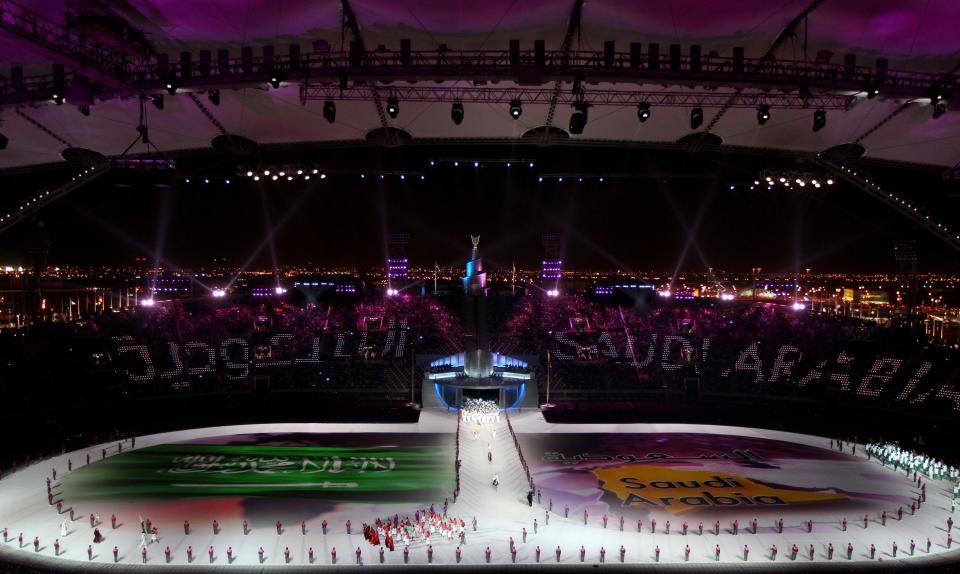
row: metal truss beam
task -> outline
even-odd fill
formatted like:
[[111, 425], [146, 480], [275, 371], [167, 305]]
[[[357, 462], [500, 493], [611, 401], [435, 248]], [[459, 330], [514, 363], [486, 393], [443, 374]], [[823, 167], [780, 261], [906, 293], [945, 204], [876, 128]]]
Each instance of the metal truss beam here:
[[117, 90], [126, 90], [131, 88], [128, 79], [129, 63], [123, 55], [112, 49], [77, 33], [11, 0], [0, 0], [0, 29], [22, 38], [83, 69], [89, 78], [109, 88]]
[[[540, 67], [533, 51], [520, 52], [520, 66], [512, 66], [509, 51], [433, 51], [411, 52], [408, 62], [399, 51], [365, 51], [360, 54], [315, 53], [302, 55], [295, 67], [287, 56], [277, 56], [269, 66], [261, 57], [244, 62], [239, 59], [212, 62], [206, 67], [194, 60], [190, 70], [182, 70], [178, 61], [170, 61], [165, 73], [156, 63], [126, 64], [128, 83], [97, 84], [97, 94], [105, 97], [164, 91], [166, 82], [176, 76], [181, 90], [192, 91], [266, 84], [273, 71], [281, 72], [285, 82], [306, 82], [339, 84], [342, 72], [354, 83], [470, 81], [474, 83], [502, 81], [517, 82], [526, 71], [536, 71], [543, 84], [553, 86], [556, 81], [569, 82], [580, 74], [592, 83], [648, 84], [696, 87], [799, 91], [801, 85], [812, 93], [828, 92], [854, 94], [863, 91], [876, 76], [874, 68], [815, 62], [745, 58], [741, 67], [730, 57], [704, 56], [697, 67], [687, 55], [674, 62], [662, 54], [653, 66], [646, 57], [642, 65], [632, 61], [629, 53], [616, 53], [609, 67], [602, 51], [579, 51], [565, 54], [561, 51], [547, 51]], [[933, 88], [956, 92], [958, 81], [956, 75], [888, 70], [878, 98], [897, 99], [928, 98]], [[0, 105], [48, 100], [50, 76], [23, 79], [24, 83], [15, 85], [10, 79], [0, 81]], [[89, 83], [88, 78], [67, 74], [66, 84]]]
[[[582, 18], [582, 11], [584, 0], [574, 0], [570, 18], [568, 21], [567, 28], [561, 47], [561, 53], [568, 59], [572, 47], [573, 39], [580, 29]], [[554, 82], [553, 96], [549, 106], [545, 124], [548, 128], [552, 125], [562, 86], [561, 78], [557, 78]], [[548, 144], [551, 136], [552, 130], [548, 129], [544, 132], [547, 140], [544, 144]]]
[[0, 235], [20, 222], [28, 218], [41, 209], [60, 199], [70, 193], [107, 174], [111, 169], [108, 163], [100, 165], [76, 168], [78, 172], [71, 180], [58, 187], [40, 191], [35, 196], [7, 209], [0, 212]]
[[[350, 30], [355, 42], [357, 42], [364, 52], [366, 52], [366, 48], [360, 27], [357, 19], [348, 0], [341, 0], [344, 23]], [[381, 97], [375, 86], [370, 91], [370, 95], [383, 128], [390, 127]], [[392, 137], [388, 131], [386, 137]]]
[[854, 170], [824, 159], [820, 158], [815, 162], [838, 178], [889, 206], [954, 249], [960, 252], [960, 231], [949, 229], [947, 225], [933, 217], [913, 201], [895, 192], [883, 189], [868, 178]]
[[[608, 90], [592, 89], [583, 96], [592, 105], [633, 106], [643, 102], [662, 107], [719, 107], [731, 102], [729, 107], [744, 108], [754, 108], [765, 103], [777, 109], [819, 109], [847, 110], [857, 102], [855, 96], [837, 95], [815, 95], [804, 98], [798, 95], [779, 93], [773, 93], [683, 92]], [[548, 86], [537, 88], [519, 87], [515, 88], [398, 86], [391, 86], [388, 92], [403, 101], [441, 102], [506, 103], [518, 98], [525, 104], [551, 104], [555, 95], [553, 88]], [[355, 100], [370, 100], [370, 86], [354, 86], [342, 92], [337, 86], [305, 85], [300, 88], [301, 102], [332, 99]], [[560, 103], [574, 103], [580, 95], [564, 93], [557, 96]]]

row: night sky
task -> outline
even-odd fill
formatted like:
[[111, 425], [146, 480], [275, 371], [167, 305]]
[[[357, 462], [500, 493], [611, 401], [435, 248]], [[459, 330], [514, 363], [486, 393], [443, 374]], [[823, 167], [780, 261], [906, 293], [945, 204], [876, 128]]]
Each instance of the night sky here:
[[[801, 191], [750, 191], [746, 188], [765, 159], [745, 156], [718, 161], [695, 154], [653, 158], [634, 152], [614, 170], [593, 163], [589, 156], [575, 160], [539, 158], [534, 169], [518, 164], [484, 163], [478, 170], [465, 160], [458, 169], [447, 163], [429, 167], [424, 157], [392, 158], [391, 169], [401, 166], [425, 173], [426, 180], [410, 174], [404, 182], [395, 174], [380, 181], [375, 168], [385, 162], [359, 161], [368, 177], [362, 180], [354, 166], [325, 180], [259, 183], [236, 175], [236, 167], [197, 165], [170, 175], [117, 172], [38, 213], [51, 240], [50, 264], [117, 264], [152, 255], [161, 241], [163, 257], [174, 267], [197, 267], [219, 256], [238, 266], [252, 257], [253, 265], [271, 267], [272, 257], [266, 229], [283, 221], [273, 240], [279, 264], [378, 265], [384, 260], [385, 236], [394, 231], [412, 235], [407, 252], [413, 266], [460, 265], [469, 250], [469, 234], [481, 234], [481, 250], [489, 267], [537, 267], [542, 256], [541, 233], [556, 233], [564, 237], [566, 267], [635, 270], [705, 270], [708, 266], [735, 271], [757, 266], [771, 272], [811, 268], [817, 271], [894, 271], [892, 241], [916, 238], [921, 271], [958, 271], [960, 256], [879, 202], [844, 184]], [[1, 263], [23, 261], [24, 243], [37, 222], [23, 223], [0, 238]], [[926, 201], [947, 214], [956, 213], [953, 195], [940, 192]], [[583, 184], [570, 177], [538, 183], [538, 174], [561, 173], [587, 173]], [[887, 169], [894, 185], [921, 177]], [[690, 236], [688, 229], [695, 230], [682, 264], [681, 257]], [[939, 180], [939, 175], [925, 174], [927, 181]]]

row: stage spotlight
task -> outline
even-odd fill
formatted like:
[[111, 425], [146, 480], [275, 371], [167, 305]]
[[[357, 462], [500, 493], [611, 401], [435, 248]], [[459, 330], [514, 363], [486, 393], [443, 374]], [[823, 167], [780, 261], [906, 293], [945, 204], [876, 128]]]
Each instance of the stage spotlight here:
[[701, 107], [696, 107], [691, 110], [690, 115], [690, 121], [691, 129], [697, 129], [702, 125], [703, 121], [703, 111]]
[[457, 125], [461, 125], [463, 121], [465, 112], [462, 102], [454, 102], [451, 108], [451, 118], [453, 122]]
[[574, 104], [574, 110], [570, 118], [569, 125], [569, 132], [572, 134], [582, 134], [588, 119], [588, 104], [582, 101]]
[[79, 106], [78, 107], [78, 111], [83, 115], [87, 117], [89, 117], [91, 112], [90, 107], [89, 105], [81, 105]]
[[395, 119], [398, 115], [400, 110], [398, 98], [394, 96], [390, 96], [387, 100], [387, 112], [390, 117]]
[[866, 90], [866, 97], [869, 99], [873, 99], [879, 94], [879, 90], [877, 86], [873, 84], [868, 84]]
[[826, 111], [821, 109], [814, 112], [813, 121], [813, 131], [817, 132], [826, 126], [827, 118]]
[[220, 102], [220, 89], [212, 89], [214, 90], [209, 90], [207, 95], [209, 100], [211, 104], [215, 106], [219, 106]]
[[165, 103], [165, 99], [163, 94], [152, 94], [150, 97], [151, 102], [156, 109], [163, 111]]
[[330, 124], [334, 123], [336, 116], [336, 105], [334, 101], [330, 100], [325, 100], [323, 107], [323, 116]]
[[766, 104], [758, 106], [757, 113], [757, 121], [760, 126], [764, 125], [770, 118], [770, 106]]
[[937, 119], [945, 114], [947, 110], [947, 102], [942, 100], [935, 102], [932, 117], [933, 119]]
[[523, 113], [521, 100], [515, 99], [510, 102], [510, 106], [509, 110], [511, 117], [515, 120], [519, 118]]
[[281, 78], [278, 73], [274, 73], [270, 75], [269, 84], [275, 89], [279, 89], [281, 82]]
[[51, 91], [51, 100], [58, 106], [63, 104], [64, 100], [64, 91], [63, 87], [59, 86], [55, 86]]
[[648, 120], [651, 114], [650, 109], [650, 104], [646, 102], [643, 102], [638, 105], [637, 115], [640, 122], [642, 123]]
[[165, 88], [170, 96], [175, 95], [178, 87], [178, 82], [176, 78], [172, 78], [167, 80], [165, 84]]

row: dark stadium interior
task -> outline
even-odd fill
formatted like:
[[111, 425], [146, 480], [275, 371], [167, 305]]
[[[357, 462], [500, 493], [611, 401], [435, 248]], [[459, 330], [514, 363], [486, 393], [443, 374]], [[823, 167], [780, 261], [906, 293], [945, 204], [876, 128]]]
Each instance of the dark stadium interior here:
[[[507, 412], [538, 412], [544, 424], [684, 423], [769, 429], [900, 447], [960, 466], [960, 73], [960, 3], [924, 0], [723, 1], [509, 0], [465, 4], [433, 0], [247, 1], [202, 7], [181, 0], [3, 0], [0, 4], [0, 430], [0, 479], [80, 448], [171, 431], [262, 423], [418, 424], [425, 412], [452, 413], [467, 399], [486, 399]], [[21, 563], [0, 551], [0, 572], [43, 572], [45, 565]], [[494, 388], [461, 382], [485, 377], [512, 384]], [[957, 558], [915, 570], [955, 571]]]

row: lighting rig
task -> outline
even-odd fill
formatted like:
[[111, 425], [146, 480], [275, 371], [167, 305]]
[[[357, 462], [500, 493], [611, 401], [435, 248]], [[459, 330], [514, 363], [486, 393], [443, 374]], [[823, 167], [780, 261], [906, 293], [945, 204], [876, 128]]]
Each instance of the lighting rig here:
[[921, 225], [956, 249], [960, 251], [960, 235], [957, 230], [953, 230], [945, 223], [930, 215], [929, 211], [922, 206], [917, 205], [915, 201], [898, 193], [883, 189], [875, 181], [870, 179], [866, 174], [854, 168], [822, 161], [825, 166], [836, 167], [838, 175], [851, 184], [881, 199], [890, 206], [899, 211]]
[[809, 187], [816, 189], [834, 185], [835, 179], [827, 173], [792, 170], [764, 170], [758, 173], [757, 178], [748, 184], [734, 185], [729, 186], [731, 190], [747, 187], [751, 190], [760, 190], [765, 188], [771, 190], [779, 186], [786, 188], [799, 189]]

